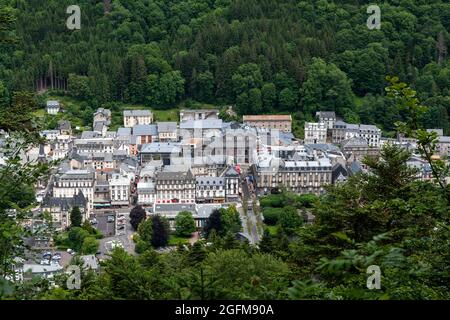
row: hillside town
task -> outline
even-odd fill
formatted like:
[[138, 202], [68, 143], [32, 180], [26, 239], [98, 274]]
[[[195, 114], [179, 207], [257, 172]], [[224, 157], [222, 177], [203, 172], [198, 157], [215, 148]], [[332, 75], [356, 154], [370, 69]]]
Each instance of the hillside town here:
[[[40, 180], [37, 186], [37, 204], [28, 226], [34, 231], [48, 228], [48, 223], [42, 219], [45, 213], [50, 214], [54, 232], [61, 232], [71, 227], [70, 214], [75, 207], [81, 211], [83, 221], [87, 221], [103, 235], [97, 255], [83, 256], [86, 261], [93, 260], [97, 269], [99, 258], [104, 259], [115, 246], [121, 246], [130, 253], [134, 253], [133, 232], [129, 224], [130, 211], [137, 206], [144, 208], [147, 216], [158, 215], [167, 219], [173, 230], [175, 218], [182, 211], [192, 213], [197, 230], [201, 231], [212, 212], [217, 209], [233, 206], [239, 210], [243, 227], [239, 236], [256, 245], [260, 240], [262, 235], [257, 223], [263, 219], [260, 211], [252, 209], [259, 197], [284, 190], [299, 194], [325, 194], [327, 185], [345, 182], [349, 176], [366, 170], [363, 157], [377, 156], [382, 146], [387, 143], [398, 145], [412, 152], [408, 165], [417, 169], [419, 179], [432, 179], [431, 170], [427, 162], [416, 153], [416, 141], [399, 136], [395, 139], [384, 138], [380, 129], [373, 125], [346, 123], [336, 117], [335, 112], [323, 111], [316, 113], [316, 122], [305, 122], [303, 140], [295, 138], [292, 132], [292, 119], [290, 115], [245, 115], [242, 122], [226, 122], [219, 118], [219, 109], [186, 109], [179, 112], [179, 122], [155, 122], [151, 110], [123, 110], [123, 126], [116, 131], [110, 131], [111, 111], [100, 107], [93, 115], [92, 130], [76, 133], [69, 121], [60, 120], [56, 130], [47, 130], [40, 132], [45, 142], [23, 154], [24, 160], [57, 164], [49, 177]], [[49, 260], [24, 266], [36, 274], [50, 275], [63, 269], [60, 261], [62, 252], [56, 254], [57, 259], [49, 266]], [[450, 155], [450, 137], [444, 136], [442, 130], [436, 129], [439, 153], [433, 156], [446, 158]], [[34, 236], [29, 239], [32, 247], [48, 250], [53, 248], [51, 236]], [[46, 112], [53, 115], [61, 111], [59, 101], [48, 101]], [[194, 243], [202, 236], [198, 231], [190, 241]], [[248, 218], [249, 207], [253, 216]]]

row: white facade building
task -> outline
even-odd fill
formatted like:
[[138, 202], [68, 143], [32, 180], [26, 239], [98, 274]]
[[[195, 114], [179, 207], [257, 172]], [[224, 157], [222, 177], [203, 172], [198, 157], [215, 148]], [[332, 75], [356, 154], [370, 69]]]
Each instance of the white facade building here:
[[197, 176], [196, 179], [196, 199], [197, 203], [221, 203], [225, 202], [225, 188], [226, 190], [225, 181], [225, 177], [219, 177]]
[[304, 137], [305, 135], [304, 143], [307, 144], [321, 144], [326, 143], [327, 135], [327, 123], [323, 122], [316, 123], [310, 122], [306, 122], [305, 124]]
[[110, 182], [109, 180], [110, 187], [111, 205], [116, 206], [124, 206], [129, 204], [130, 192], [130, 181], [128, 177], [116, 173], [112, 175]]
[[46, 110], [47, 113], [51, 115], [55, 115], [59, 113], [60, 109], [60, 105], [58, 101], [50, 100], [51, 101], [47, 101]]
[[153, 205], [156, 199], [156, 190], [155, 183], [151, 182], [140, 182], [137, 184], [138, 200], [138, 204], [145, 206], [149, 206]]
[[115, 149], [114, 146], [114, 138], [87, 138], [85, 139], [75, 139], [74, 146], [79, 154], [105, 153], [113, 153]]

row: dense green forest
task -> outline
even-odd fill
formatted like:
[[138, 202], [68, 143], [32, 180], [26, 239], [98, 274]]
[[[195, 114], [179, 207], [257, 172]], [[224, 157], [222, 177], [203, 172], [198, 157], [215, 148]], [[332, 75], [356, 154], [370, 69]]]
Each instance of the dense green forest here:
[[0, 53], [0, 93], [20, 90], [61, 91], [87, 102], [83, 106], [87, 115], [100, 105], [116, 102], [144, 104], [154, 108], [171, 106], [180, 101], [192, 100], [207, 103], [236, 105], [239, 114], [282, 112], [293, 114], [297, 120], [311, 120], [316, 110], [334, 110], [347, 121], [378, 124], [386, 132], [393, 131], [395, 122], [404, 116], [384, 97], [385, 75], [394, 74], [411, 84], [420, 92], [423, 103], [431, 108], [422, 120], [424, 126], [449, 129], [450, 97], [450, 63], [447, 55], [450, 41], [450, 3], [443, 0], [405, 0], [377, 1], [381, 8], [381, 30], [369, 30], [366, 24], [369, 15], [365, 12], [371, 1], [355, 0], [149, 0], [76, 1], [81, 9], [81, 30], [67, 30], [67, 7], [73, 3], [68, 0], [29, 1], [23, 0], [0, 0], [0, 4], [10, 6], [17, 19], [14, 27], [17, 40], [15, 44], [2, 45]]

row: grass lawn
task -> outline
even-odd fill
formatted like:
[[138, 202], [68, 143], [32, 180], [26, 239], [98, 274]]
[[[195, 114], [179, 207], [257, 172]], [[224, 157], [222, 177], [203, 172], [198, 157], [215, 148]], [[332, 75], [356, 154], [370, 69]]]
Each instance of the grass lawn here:
[[188, 244], [189, 242], [189, 238], [179, 237], [175, 235], [170, 235], [169, 238], [168, 245], [171, 246], [177, 246], [179, 244]]
[[271, 235], [275, 236], [277, 233], [277, 231], [278, 227], [276, 225], [274, 226], [265, 225], [265, 226], [268, 230]]
[[39, 109], [34, 112], [33, 113], [34, 116], [37, 117], [44, 117], [46, 112], [45, 113], [45, 109]]
[[171, 121], [178, 122], [179, 120], [179, 109], [177, 108], [174, 108], [170, 109], [151, 109], [154, 115], [154, 122], [160, 122]]

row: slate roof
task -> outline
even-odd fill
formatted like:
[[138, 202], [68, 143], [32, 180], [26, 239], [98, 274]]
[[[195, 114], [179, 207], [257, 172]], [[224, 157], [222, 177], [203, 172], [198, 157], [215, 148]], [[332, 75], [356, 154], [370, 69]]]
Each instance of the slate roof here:
[[233, 166], [232, 166], [225, 172], [225, 176], [239, 176], [239, 174]]
[[158, 133], [158, 128], [156, 124], [151, 124], [147, 125], [135, 125], [133, 128], [133, 136], [141, 136], [146, 135], [156, 136]]
[[71, 130], [71, 123], [69, 121], [65, 120], [60, 120], [59, 122], [58, 120], [58, 124], [57, 126], [58, 130]]
[[125, 136], [131, 136], [131, 128], [124, 128], [122, 127], [118, 129], [117, 134], [118, 137]]
[[149, 110], [124, 110], [123, 113], [124, 116], [151, 116], [152, 114], [153, 113]]
[[172, 133], [177, 131], [177, 122], [159, 122], [158, 121], [157, 126], [158, 133], [163, 133], [161, 132], [168, 133]]
[[329, 118], [327, 119], [331, 118], [336, 119], [336, 115], [334, 111], [318, 111], [320, 112], [316, 112], [316, 117], [321, 118]]
[[199, 176], [197, 176], [196, 179], [196, 184], [202, 186], [202, 185], [211, 186], [220, 186], [225, 185], [225, 178], [221, 177], [200, 176]]
[[68, 211], [75, 206], [82, 208], [86, 207], [87, 203], [86, 199], [84, 195], [80, 190], [79, 193], [73, 197], [69, 198], [62, 198], [54, 197], [48, 194], [45, 196], [42, 202], [41, 206], [44, 208], [60, 207], [62, 211]]

